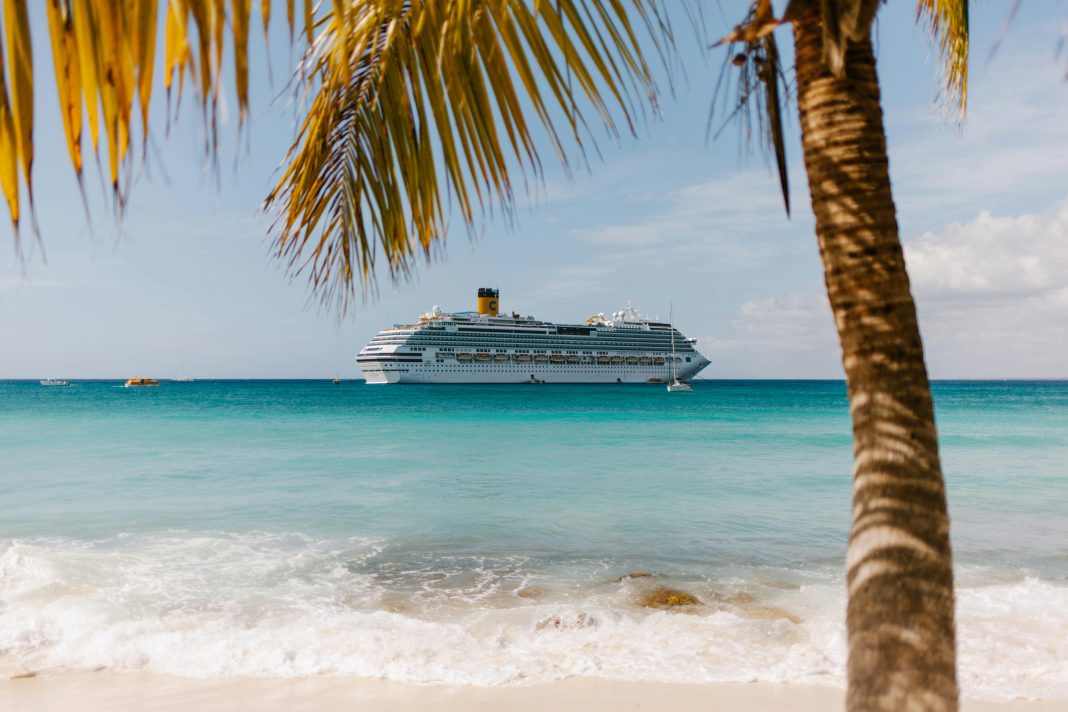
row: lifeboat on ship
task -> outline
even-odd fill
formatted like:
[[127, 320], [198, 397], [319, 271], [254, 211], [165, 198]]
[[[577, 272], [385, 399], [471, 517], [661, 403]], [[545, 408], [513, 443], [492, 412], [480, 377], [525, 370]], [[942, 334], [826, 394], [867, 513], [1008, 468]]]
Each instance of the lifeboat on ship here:
[[624, 357], [620, 356], [612, 356], [611, 359], [611, 363], [614, 364], [620, 364], [624, 362]]
[[575, 355], [571, 355], [566, 357], [566, 359], [568, 363], [579, 363], [581, 362], [581, 358], [579, 356]]
[[544, 354], [538, 354], [534, 356], [534, 361], [539, 363], [543, 363], [549, 361], [549, 356]]
[[566, 360], [564, 354], [550, 354], [550, 362], [557, 364], [565, 363]]
[[475, 359], [479, 361], [488, 361], [492, 359], [494, 355], [487, 353], [475, 353]]
[[665, 365], [665, 359], [662, 357], [656, 357], [653, 361], [654, 365], [656, 365], [660, 366]]
[[533, 358], [528, 354], [515, 354], [513, 357], [514, 360], [518, 362], [530, 362]]
[[641, 365], [648, 365], [652, 364], [652, 358], [647, 356], [639, 357], [639, 361]]
[[510, 356], [507, 354], [499, 353], [494, 356], [494, 360], [499, 362], [508, 361], [510, 360]]
[[630, 357], [626, 357], [626, 363], [630, 365], [637, 364], [639, 363], [639, 357], [635, 356], [628, 356]]
[[469, 353], [458, 353], [456, 356], [457, 360], [462, 361], [470, 361], [473, 359], [473, 355]]
[[611, 361], [610, 357], [606, 356], [598, 356], [596, 360], [597, 364], [602, 365], [609, 364]]

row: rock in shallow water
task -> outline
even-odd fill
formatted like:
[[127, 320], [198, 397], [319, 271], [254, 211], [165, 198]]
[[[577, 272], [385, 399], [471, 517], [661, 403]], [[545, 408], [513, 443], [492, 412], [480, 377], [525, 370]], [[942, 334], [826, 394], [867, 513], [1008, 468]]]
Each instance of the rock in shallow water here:
[[702, 605], [701, 601], [694, 595], [685, 591], [663, 587], [658, 587], [647, 592], [641, 597], [640, 604], [645, 608], [670, 609], [680, 607]]

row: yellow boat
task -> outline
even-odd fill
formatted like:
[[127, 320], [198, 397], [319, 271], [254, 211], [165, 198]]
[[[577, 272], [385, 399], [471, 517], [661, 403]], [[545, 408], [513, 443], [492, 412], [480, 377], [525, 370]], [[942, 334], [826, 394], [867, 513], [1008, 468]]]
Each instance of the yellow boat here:
[[151, 378], [130, 378], [125, 383], [125, 387], [150, 386], [159, 386], [159, 381]]

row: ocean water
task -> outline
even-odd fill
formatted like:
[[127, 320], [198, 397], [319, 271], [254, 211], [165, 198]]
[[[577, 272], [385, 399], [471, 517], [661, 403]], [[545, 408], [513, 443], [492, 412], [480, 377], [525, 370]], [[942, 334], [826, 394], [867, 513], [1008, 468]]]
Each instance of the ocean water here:
[[[843, 383], [696, 381], [693, 394], [667, 394], [661, 386], [368, 386], [356, 381], [203, 381], [127, 390], [116, 382], [77, 382], [69, 388], [43, 388], [35, 382], [0, 382], [0, 675], [36, 670], [145, 670], [188, 676], [360, 676], [453, 685], [525, 684], [577, 675], [660, 681], [780, 681], [844, 685], [845, 655], [843, 564], [850, 509], [851, 438]], [[934, 386], [957, 567], [960, 676], [966, 696], [1068, 699], [1068, 382], [943, 382]], [[702, 605], [669, 611], [642, 607], [642, 596], [658, 585], [689, 591]]]

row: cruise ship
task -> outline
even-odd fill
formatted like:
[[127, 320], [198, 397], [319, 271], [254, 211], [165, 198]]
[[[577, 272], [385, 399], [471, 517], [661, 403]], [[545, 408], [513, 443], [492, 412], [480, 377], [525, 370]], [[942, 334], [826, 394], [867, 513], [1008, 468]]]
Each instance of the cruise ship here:
[[641, 318], [630, 305], [610, 317], [598, 313], [581, 324], [557, 324], [514, 313], [499, 314], [499, 290], [491, 288], [478, 289], [477, 311], [445, 313], [436, 306], [413, 323], [381, 330], [355, 358], [368, 384], [405, 383], [426, 384], [449, 383], [668, 383], [676, 373], [683, 380], [690, 380], [710, 362], [694, 348], [696, 340], [686, 338], [670, 324]]

